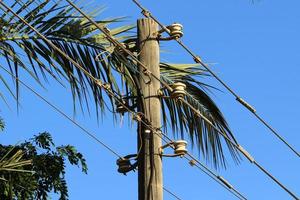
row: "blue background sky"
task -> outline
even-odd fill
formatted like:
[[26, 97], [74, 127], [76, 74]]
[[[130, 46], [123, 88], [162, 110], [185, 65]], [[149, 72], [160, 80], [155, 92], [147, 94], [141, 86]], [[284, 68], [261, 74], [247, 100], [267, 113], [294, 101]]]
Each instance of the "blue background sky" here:
[[[283, 1], [274, 0], [270, 1], [264, 0], [252, 2], [247, 0], [239, 0], [181, 1], [167, 0], [154, 2], [143, 0], [144, 5], [166, 25], [175, 22], [179, 22], [184, 25], [184, 36], [183, 41], [202, 57], [205, 62], [212, 63], [212, 69], [259, 111], [296, 149], [300, 149], [299, 131], [300, 97], [299, 91], [300, 87], [299, 69], [300, 63], [300, 11], [300, 2], [295, 0]], [[137, 173], [131, 173], [126, 176], [120, 175], [116, 170], [115, 157], [106, 150], [87, 137], [78, 129], [52, 110], [24, 88], [21, 92], [21, 109], [17, 115], [14, 100], [10, 99], [11, 111], [1, 102], [1, 115], [6, 121], [6, 130], [0, 135], [1, 143], [10, 144], [30, 138], [34, 134], [45, 130], [51, 132], [57, 144], [71, 144], [77, 147], [86, 157], [89, 168], [89, 175], [84, 175], [75, 167], [68, 167], [67, 174], [70, 199], [137, 199]], [[236, 102], [232, 96], [213, 79], [204, 80], [218, 87], [224, 92], [215, 91], [213, 98], [220, 107], [237, 139], [254, 157], [274, 175], [293, 191], [300, 196], [300, 160], [281, 143], [247, 111]], [[194, 200], [199, 199], [222, 200], [236, 199], [235, 197], [197, 169], [189, 166], [185, 160], [179, 158], [173, 159], [164, 159], [164, 185], [183, 199]], [[218, 171], [249, 199], [269, 199], [280, 200], [291, 199], [288, 195], [255, 167], [245, 160], [237, 166], [230, 162], [227, 170]], [[96, 134], [102, 140], [120, 153], [125, 155], [136, 152], [136, 138], [135, 127], [130, 128], [127, 124], [112, 123], [111, 116], [108, 112], [102, 122], [98, 123], [93, 114], [91, 116], [78, 114], [76, 118], [80, 123]], [[130, 0], [97, 0], [94, 4], [108, 6], [103, 16], [129, 16], [127, 23], [135, 23], [136, 19], [140, 17], [139, 10]], [[72, 108], [71, 97], [68, 90], [61, 88], [55, 83], [51, 83], [46, 90], [36, 88], [44, 95], [68, 114], [72, 115]], [[161, 55], [162, 61], [192, 63], [192, 59], [174, 42], [162, 43], [162, 49], [169, 51]], [[165, 200], [173, 199], [170, 195], [165, 194]], [[5, 89], [1, 85], [1, 91]], [[28, 80], [29, 84], [35, 85]]]

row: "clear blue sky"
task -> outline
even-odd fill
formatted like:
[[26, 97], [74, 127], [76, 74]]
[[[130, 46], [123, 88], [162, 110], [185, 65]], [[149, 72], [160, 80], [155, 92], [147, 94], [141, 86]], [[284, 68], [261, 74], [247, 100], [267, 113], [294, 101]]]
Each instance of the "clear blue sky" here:
[[[258, 110], [296, 149], [300, 149], [299, 121], [300, 109], [300, 79], [299, 75], [300, 71], [300, 11], [300, 2], [296, 0], [282, 1], [276, 0], [270, 1], [230, 0], [182, 1], [166, 0], [154, 2], [143, 0], [144, 5], [165, 24], [179, 22], [184, 25], [184, 36], [183, 41], [202, 57], [204, 61], [213, 64], [212, 69]], [[24, 88], [21, 92], [21, 108], [18, 115], [13, 100], [9, 99], [11, 111], [1, 102], [1, 116], [5, 119], [7, 126], [1, 137], [1, 143], [10, 144], [26, 139], [37, 133], [45, 130], [51, 132], [57, 144], [71, 144], [77, 147], [86, 157], [89, 168], [88, 175], [84, 175], [75, 167], [68, 167], [67, 176], [69, 187], [70, 200], [91, 199], [137, 199], [137, 173], [130, 173], [127, 177], [116, 172], [116, 158], [106, 150], [84, 135], [81, 131], [57, 114]], [[208, 82], [219, 88], [224, 92], [215, 92], [213, 97], [225, 115], [238, 141], [264, 166], [295, 193], [300, 195], [300, 160], [281, 143], [247, 111], [235, 102], [234, 98], [214, 80], [210, 79]], [[212, 200], [228, 200], [236, 198], [197, 169], [191, 167], [182, 159], [164, 159], [164, 185], [185, 200], [207, 199]], [[254, 166], [245, 160], [237, 166], [230, 162], [227, 170], [222, 170], [218, 172], [228, 180], [250, 200], [286, 200], [291, 199], [287, 194]], [[89, 116], [78, 113], [76, 119], [100, 138], [120, 153], [125, 155], [136, 152], [136, 138], [135, 127], [130, 128], [126, 122], [122, 127], [119, 123], [113, 124], [111, 116], [108, 112], [103, 121], [98, 123], [93, 113]], [[103, 16], [129, 16], [128, 23], [135, 23], [136, 19], [141, 16], [137, 7], [129, 0], [96, 0], [95, 4], [108, 6]], [[38, 90], [66, 112], [72, 115], [72, 105], [70, 95], [66, 89], [60, 88], [56, 83], [51, 83], [46, 90], [38, 88]], [[170, 51], [161, 55], [163, 61], [192, 63], [192, 59], [173, 42], [162, 43], [162, 49]], [[173, 200], [171, 196], [165, 194], [165, 200]]]

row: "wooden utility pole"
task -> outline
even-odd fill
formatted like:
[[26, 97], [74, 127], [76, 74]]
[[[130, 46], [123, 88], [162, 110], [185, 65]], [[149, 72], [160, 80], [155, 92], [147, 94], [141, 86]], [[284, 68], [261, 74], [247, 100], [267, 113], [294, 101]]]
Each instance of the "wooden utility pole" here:
[[[162, 146], [161, 137], [149, 130], [144, 126], [141, 123], [138, 128], [138, 146], [139, 150], [138, 169], [138, 184], [139, 200], [163, 200], [162, 168], [162, 162], [159, 149]], [[138, 36], [139, 59], [148, 69], [154, 76], [160, 77], [159, 58], [159, 43], [157, 39], [158, 24], [151, 19], [146, 18], [137, 20]], [[141, 75], [139, 80], [142, 94], [144, 98], [143, 106], [140, 103], [140, 111], [143, 111], [145, 115], [145, 119], [149, 120], [152, 126], [159, 129], [161, 125], [160, 116], [161, 106], [159, 97], [157, 95], [160, 88], [160, 82], [147, 73], [141, 65], [139, 68]]]

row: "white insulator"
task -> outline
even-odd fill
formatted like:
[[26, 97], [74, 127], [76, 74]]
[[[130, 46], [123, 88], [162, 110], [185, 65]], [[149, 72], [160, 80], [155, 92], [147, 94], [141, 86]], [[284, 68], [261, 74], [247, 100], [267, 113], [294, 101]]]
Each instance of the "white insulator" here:
[[183, 35], [183, 26], [181, 24], [177, 23], [173, 23], [173, 24], [167, 27], [170, 31], [171, 38], [172, 37], [173, 37], [177, 39], [177, 38], [181, 38]]
[[184, 140], [179, 140], [175, 142], [174, 143], [175, 148], [174, 153], [177, 155], [184, 156], [187, 152], [186, 146], [187, 148], [187, 142]]
[[185, 92], [186, 86], [185, 84], [180, 82], [177, 82], [175, 83], [171, 86], [173, 90], [171, 94], [171, 97], [174, 98], [184, 97], [186, 94], [186, 90]]

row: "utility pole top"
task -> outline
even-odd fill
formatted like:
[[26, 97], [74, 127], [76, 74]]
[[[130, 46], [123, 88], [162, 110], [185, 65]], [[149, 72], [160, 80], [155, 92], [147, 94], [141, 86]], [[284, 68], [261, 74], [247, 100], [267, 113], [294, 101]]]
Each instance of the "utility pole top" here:
[[[141, 95], [143, 96], [143, 101], [139, 103], [139, 111], [143, 113], [145, 117], [153, 127], [161, 128], [161, 121], [160, 117], [161, 107], [160, 99], [157, 94], [160, 88], [160, 84], [159, 80], [152, 78], [148, 72], [154, 75], [152, 76], [160, 77], [160, 65], [159, 67], [160, 60], [159, 43], [157, 38], [158, 34], [158, 25], [154, 20], [147, 18], [137, 20], [138, 36], [139, 60], [147, 67], [146, 71], [141, 65], [139, 68], [141, 74], [139, 78]], [[159, 150], [162, 145], [161, 137], [152, 131], [149, 130], [140, 123], [138, 127], [138, 149], [140, 149], [138, 159], [139, 200], [163, 200], [162, 168], [162, 161]]]

